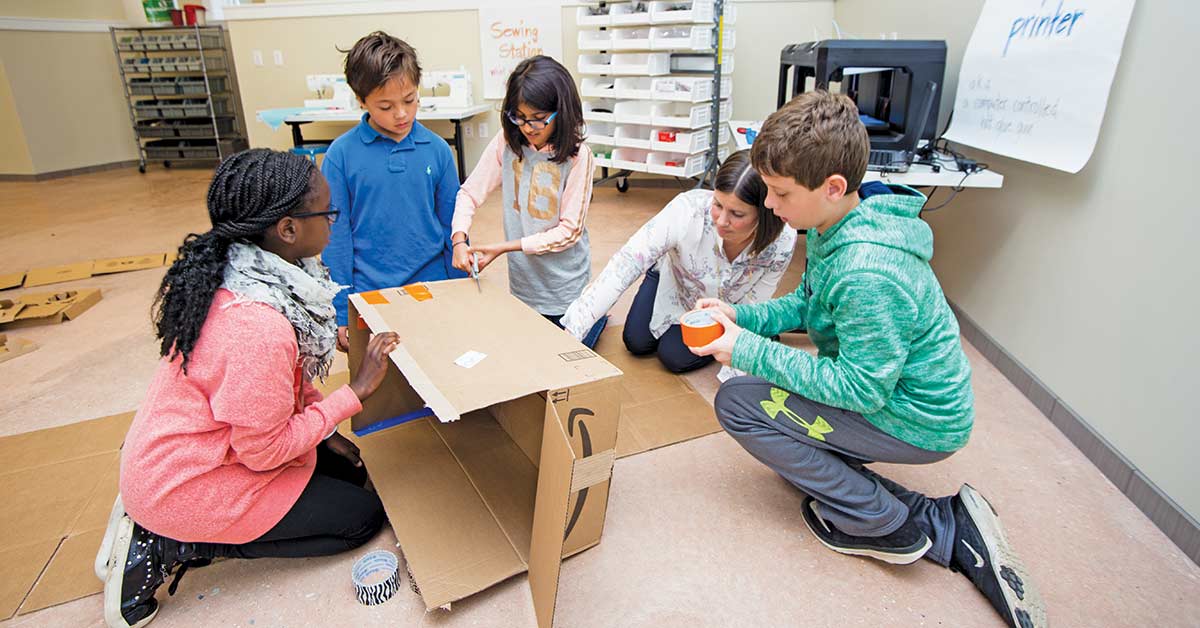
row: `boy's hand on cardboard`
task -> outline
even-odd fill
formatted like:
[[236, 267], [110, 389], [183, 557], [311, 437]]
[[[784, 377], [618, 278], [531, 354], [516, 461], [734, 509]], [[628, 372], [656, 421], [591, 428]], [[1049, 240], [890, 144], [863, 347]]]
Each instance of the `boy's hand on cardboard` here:
[[350, 386], [353, 391], [360, 400], [364, 400], [374, 393], [381, 383], [387, 371], [389, 354], [395, 349], [401, 338], [394, 332], [384, 332], [374, 336], [370, 340], [357, 373]]
[[724, 334], [709, 344], [701, 347], [689, 347], [690, 351], [696, 355], [703, 356], [711, 355], [717, 361], [726, 366], [731, 366], [732, 353], [738, 337], [743, 331], [731, 318], [726, 315], [723, 309], [714, 307], [712, 313], [712, 318], [721, 324], [724, 328]]
[[348, 327], [346, 326], [339, 326], [337, 333], [337, 350], [347, 354], [349, 348]]
[[729, 321], [736, 322], [737, 318], [736, 312], [732, 306], [718, 299], [712, 298], [701, 298], [696, 303], [694, 309], [714, 309], [719, 310]]
[[330, 450], [349, 461], [356, 467], [362, 467], [363, 464], [360, 457], [360, 451], [358, 447], [346, 437], [336, 432], [324, 441]]

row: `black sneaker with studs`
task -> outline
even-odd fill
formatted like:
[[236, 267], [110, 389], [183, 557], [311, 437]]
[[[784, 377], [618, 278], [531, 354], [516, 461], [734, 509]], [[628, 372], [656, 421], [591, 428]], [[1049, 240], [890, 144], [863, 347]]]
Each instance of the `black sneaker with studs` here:
[[139, 628], [148, 624], [153, 620], [158, 610], [155, 592], [175, 571], [175, 577], [168, 589], [172, 596], [180, 580], [189, 567], [207, 565], [209, 561], [195, 555], [195, 544], [185, 544], [154, 534], [134, 522], [125, 514], [116, 521], [105, 577], [104, 598], [105, 621], [109, 628]]
[[964, 485], [951, 501], [956, 525], [956, 536], [950, 568], [965, 575], [984, 595], [1009, 625], [1015, 628], [1043, 628], [1048, 626], [1045, 608], [1038, 590], [1031, 580], [1027, 571], [1008, 542], [994, 508], [978, 491], [969, 485]]
[[910, 564], [920, 559], [930, 548], [932, 544], [930, 540], [911, 520], [907, 520], [899, 529], [885, 536], [879, 537], [854, 536], [842, 532], [821, 516], [816, 499], [809, 497], [804, 500], [802, 510], [805, 523], [819, 541], [827, 547], [842, 554], [871, 557], [892, 564]]

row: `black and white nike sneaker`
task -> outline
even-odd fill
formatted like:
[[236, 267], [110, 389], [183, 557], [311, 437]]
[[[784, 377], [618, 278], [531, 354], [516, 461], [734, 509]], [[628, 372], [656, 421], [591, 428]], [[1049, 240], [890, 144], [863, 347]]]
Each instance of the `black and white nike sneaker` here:
[[879, 537], [853, 536], [840, 531], [824, 518], [819, 512], [819, 502], [809, 496], [804, 502], [802, 508], [805, 523], [819, 541], [827, 547], [842, 554], [871, 557], [892, 564], [910, 564], [922, 558], [932, 545], [931, 540], [909, 519], [899, 529], [885, 536]]
[[956, 536], [950, 568], [965, 575], [984, 595], [1012, 628], [1046, 628], [1048, 624], [1044, 603], [1028, 572], [1007, 540], [994, 508], [978, 491], [969, 485], [963, 485], [952, 503], [956, 526]]

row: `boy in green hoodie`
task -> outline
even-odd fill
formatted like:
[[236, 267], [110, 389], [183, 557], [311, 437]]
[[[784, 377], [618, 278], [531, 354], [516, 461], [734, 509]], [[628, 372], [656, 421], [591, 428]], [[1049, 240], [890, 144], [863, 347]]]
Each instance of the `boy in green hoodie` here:
[[[769, 188], [766, 204], [792, 228], [807, 229], [807, 268], [796, 292], [764, 303], [732, 306], [711, 298], [698, 302], [726, 327], [723, 337], [694, 350], [749, 374], [723, 383], [713, 404], [722, 427], [750, 453], [808, 495], [801, 510], [809, 530], [827, 547], [845, 554], [867, 556], [895, 564], [908, 564], [924, 557], [968, 576], [1012, 627], [1046, 626], [1045, 610], [1037, 590], [1007, 540], [992, 505], [967, 484], [955, 495], [935, 499], [902, 487], [865, 467], [869, 463], [927, 464], [943, 460], [967, 443], [974, 417], [970, 367], [961, 346], [958, 326], [931, 267], [932, 231], [918, 216], [927, 198], [909, 187], [863, 182], [870, 143], [854, 103], [849, 98], [820, 91], [802, 94], [767, 119], [752, 148], [752, 162]], [[817, 357], [769, 339], [773, 334], [804, 327], [818, 349]]]

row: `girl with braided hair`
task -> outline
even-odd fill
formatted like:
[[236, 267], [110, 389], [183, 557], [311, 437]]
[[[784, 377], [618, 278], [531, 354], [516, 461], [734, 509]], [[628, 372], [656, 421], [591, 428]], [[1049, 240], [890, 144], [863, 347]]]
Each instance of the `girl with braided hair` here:
[[110, 627], [145, 626], [158, 613], [155, 591], [174, 570], [171, 594], [188, 567], [206, 565], [214, 558], [302, 557], [332, 554], [361, 546], [381, 528], [386, 517], [376, 493], [364, 487], [368, 477], [354, 445], [335, 431], [339, 423], [355, 414], [380, 384], [399, 337], [390, 332], [372, 337], [355, 380], [324, 397], [312, 385], [313, 378], [327, 375], [338, 339], [333, 297], [339, 289], [317, 257], [328, 241], [337, 212], [330, 209], [330, 191], [323, 177], [307, 158], [256, 148], [229, 157], [217, 167], [206, 198], [212, 229], [186, 237], [156, 296], [154, 318], [163, 356], [146, 398], [132, 424], [122, 451], [120, 489], [95, 568], [105, 584], [105, 620]]

